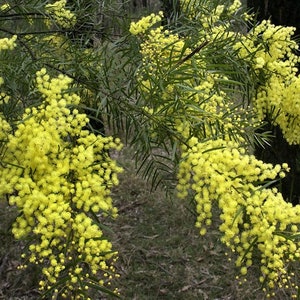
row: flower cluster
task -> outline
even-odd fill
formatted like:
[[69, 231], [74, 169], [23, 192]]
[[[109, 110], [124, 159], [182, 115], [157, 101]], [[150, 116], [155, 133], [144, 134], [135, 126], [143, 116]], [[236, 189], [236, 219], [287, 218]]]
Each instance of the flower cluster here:
[[241, 8], [242, 4], [240, 0], [234, 0], [232, 4], [228, 7], [227, 12], [229, 14], [234, 14]]
[[145, 33], [147, 30], [157, 23], [161, 21], [163, 16], [163, 12], [159, 12], [158, 14], [154, 14], [154, 13], [148, 16], [142, 18], [137, 22], [132, 22], [130, 25], [129, 32], [134, 35], [137, 35]]
[[18, 239], [24, 238], [33, 233], [35, 237], [24, 256], [31, 263], [41, 265], [44, 278], [40, 283], [41, 289], [46, 291], [56, 286], [62, 280], [66, 282], [60, 293], [63, 298], [87, 292], [88, 287], [97, 284], [104, 284], [103, 279], [95, 283], [95, 275], [110, 277], [114, 270], [113, 265], [109, 265], [108, 261], [116, 258], [117, 253], [112, 250], [112, 245], [103, 235], [101, 228], [101, 221], [107, 216], [116, 217], [117, 209], [113, 206], [110, 194], [110, 188], [118, 183], [117, 175], [121, 170], [111, 158], [108, 153], [110, 149], [120, 149], [121, 145], [119, 140], [108, 137], [98, 136], [84, 129], [88, 121], [87, 116], [79, 112], [76, 106], [81, 99], [75, 94], [67, 92], [72, 80], [62, 74], [52, 79], [43, 68], [37, 75], [37, 87], [44, 99], [43, 103], [37, 107], [27, 108], [23, 116], [23, 120], [17, 127], [14, 133], [9, 136], [3, 164], [0, 170], [0, 192], [10, 194], [9, 203], [19, 208], [20, 214], [13, 225], [13, 234]]
[[275, 26], [269, 21], [265, 20], [251, 30], [247, 35], [241, 35], [239, 41], [235, 44], [234, 48], [238, 50], [238, 56], [250, 62], [248, 63], [253, 64], [255, 69], [259, 69], [263, 68], [267, 71], [276, 73], [290, 78], [294, 76], [296, 71], [295, 66], [299, 59], [294, 51], [298, 47], [296, 42], [291, 39], [295, 31], [294, 27]]
[[275, 189], [268, 189], [264, 187], [264, 182], [274, 180], [278, 177], [284, 177], [288, 169], [286, 164], [273, 166], [258, 160], [252, 155], [245, 154], [245, 150], [236, 143], [222, 140], [212, 140], [205, 142], [200, 142], [195, 136], [188, 141], [188, 147], [183, 147], [182, 160], [179, 166], [177, 191], [180, 198], [187, 197], [189, 191], [193, 191], [196, 204], [196, 210], [198, 215], [196, 225], [199, 229], [201, 236], [205, 234], [208, 226], [212, 223], [214, 201], [220, 209], [220, 218], [222, 222], [219, 228], [223, 234], [222, 241], [233, 251], [238, 253], [236, 265], [241, 268], [241, 275], [247, 274], [247, 270], [252, 264], [256, 252], [260, 252], [261, 266], [261, 282], [267, 282], [269, 288], [276, 286], [285, 287], [288, 281], [287, 266], [289, 261], [297, 261], [300, 256], [300, 242], [290, 237], [298, 232], [300, 224], [300, 206], [294, 207], [283, 199], [281, 194]]
[[[187, 45], [191, 42], [188, 36], [176, 34], [161, 26], [152, 29], [156, 22], [148, 22], [140, 38], [140, 52], [142, 56], [142, 67], [138, 70], [137, 75], [140, 90], [146, 102], [144, 108], [146, 115], [151, 115], [152, 121], [150, 127], [152, 137], [157, 136], [159, 132], [158, 123], [164, 124], [168, 123], [186, 139], [193, 130], [202, 131], [205, 138], [222, 134], [225, 139], [233, 135], [239, 136], [244, 133], [246, 128], [252, 126], [257, 121], [250, 117], [247, 108], [237, 105], [236, 100], [228, 90], [228, 86], [226, 82], [231, 80], [227, 76], [219, 72], [211, 72], [207, 64], [211, 59], [211, 55], [200, 50], [193, 53]], [[217, 30], [212, 29], [203, 33], [203, 41], [219, 38], [222, 44], [224, 39], [234, 40], [235, 33], [230, 30], [230, 25], [216, 26]], [[220, 16], [224, 8], [220, 6], [217, 10]], [[218, 122], [219, 126], [211, 126], [213, 122]], [[196, 46], [201, 48], [201, 43]], [[170, 122], [165, 120], [170, 117]], [[156, 19], [152, 15], [151, 20]]]
[[[172, 63], [178, 61], [182, 57], [189, 54], [190, 50], [187, 48], [184, 49], [184, 41], [176, 34], [172, 33], [161, 26], [156, 25], [162, 20], [163, 14], [161, 11], [158, 15], [152, 14], [150, 16], [142, 18], [140, 21], [131, 23], [130, 32], [134, 35], [140, 35], [142, 41], [140, 47], [140, 53], [142, 54], [143, 64], [147, 70], [148, 76], [151, 76], [158, 72], [163, 73], [168, 65], [168, 60], [172, 55]], [[146, 85], [151, 83], [146, 80], [143, 84]], [[144, 74], [140, 74], [141, 80]], [[163, 71], [159, 69], [163, 67]]]
[[300, 139], [297, 133], [300, 127], [299, 119], [300, 113], [298, 108], [300, 91], [299, 86], [299, 78], [297, 66], [300, 59], [295, 53], [298, 48], [297, 42], [291, 39], [296, 29], [292, 27], [275, 26], [268, 21], [263, 21], [248, 34], [244, 36], [235, 44], [234, 48], [238, 50], [238, 55], [243, 59], [249, 63], [256, 73], [261, 79], [257, 92], [252, 101], [259, 117], [262, 121], [267, 115], [271, 118], [275, 125], [279, 125], [286, 140], [291, 144], [300, 144]]
[[[158, 27], [150, 30], [148, 36], [141, 45], [141, 53], [143, 56], [144, 64], [149, 66], [149, 63], [154, 62], [153, 67], [157, 72], [159, 69], [159, 67], [166, 67], [166, 63], [169, 58], [172, 53], [173, 62], [178, 61], [183, 55], [187, 55], [191, 52], [188, 48], [183, 51], [184, 43], [177, 34], [173, 34], [166, 30], [161, 26]], [[151, 76], [151, 72], [149, 75]]]
[[234, 0], [231, 5], [227, 4], [226, 5], [222, 4], [216, 5], [215, 3], [207, 1], [203, 2], [199, 6], [199, 2], [195, 0], [186, 1], [185, 0], [180, 1], [181, 5], [182, 12], [190, 19], [195, 20], [200, 23], [202, 27], [206, 30], [218, 25], [219, 21], [223, 21], [223, 17], [226, 16], [226, 18], [235, 14], [241, 7], [241, 0]]
[[16, 46], [16, 44], [17, 36], [15, 35], [10, 38], [4, 37], [6, 38], [1, 38], [0, 41], [0, 51], [3, 50], [11, 50], [15, 48]]
[[274, 113], [270, 116], [274, 119], [274, 124], [279, 125], [286, 140], [290, 144], [300, 144], [300, 138], [299, 134], [300, 126], [300, 77], [296, 76], [287, 82], [283, 81], [281, 76], [274, 76], [269, 79], [266, 88], [261, 88], [257, 95], [256, 103], [261, 112], [265, 114], [270, 112]]
[[[231, 41], [228, 39], [236, 40], [238, 32], [233, 24], [232, 19], [236, 18], [236, 16], [242, 7], [241, 1], [239, 0], [229, 1], [233, 3], [230, 3], [217, 4], [211, 1], [203, 1], [200, 6], [198, 1], [189, 1], [181, 0], [181, 9], [183, 14], [189, 19], [196, 24], [198, 31], [198, 41], [197, 46], [206, 41], [214, 41], [215, 44], [219, 44], [220, 48], [224, 42], [227, 46], [231, 45]], [[251, 19], [246, 13], [242, 19]]]
[[68, 28], [73, 27], [76, 23], [76, 18], [75, 14], [71, 12], [71, 11], [65, 8], [67, 1], [65, 0], [60, 0], [58, 1], [57, 1], [52, 4], [47, 4], [45, 7], [47, 12], [54, 18], [58, 25], [64, 28]]

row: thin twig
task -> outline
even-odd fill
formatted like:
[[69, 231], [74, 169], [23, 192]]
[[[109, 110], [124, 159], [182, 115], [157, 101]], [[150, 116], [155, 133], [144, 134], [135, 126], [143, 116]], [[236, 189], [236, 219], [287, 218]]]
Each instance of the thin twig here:
[[204, 41], [202, 44], [197, 47], [189, 54], [177, 63], [176, 66], [177, 67], [184, 63], [184, 62], [188, 60], [196, 54], [200, 52], [200, 50], [206, 46], [209, 42], [210, 41]]

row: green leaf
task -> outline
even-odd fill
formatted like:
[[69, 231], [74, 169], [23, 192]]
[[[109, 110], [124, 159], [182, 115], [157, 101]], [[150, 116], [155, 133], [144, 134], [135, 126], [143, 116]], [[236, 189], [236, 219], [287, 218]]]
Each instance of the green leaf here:
[[254, 237], [254, 238], [247, 249], [246, 250], [241, 260], [242, 261], [244, 261], [247, 255], [250, 251], [251, 251], [252, 247], [253, 249], [258, 240], [258, 236]]

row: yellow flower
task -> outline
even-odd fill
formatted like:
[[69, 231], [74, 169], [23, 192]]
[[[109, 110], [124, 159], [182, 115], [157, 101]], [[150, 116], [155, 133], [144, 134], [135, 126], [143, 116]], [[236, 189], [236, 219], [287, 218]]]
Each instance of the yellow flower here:
[[14, 35], [10, 38], [1, 38], [0, 41], [0, 51], [3, 50], [12, 50], [16, 47], [16, 43], [17, 37], [18, 36]]
[[161, 21], [163, 16], [163, 12], [160, 11], [159, 13], [155, 15], [154, 13], [148, 16], [142, 18], [137, 22], [132, 22], [130, 25], [130, 27], [129, 32], [134, 35], [136, 35], [144, 33], [150, 28], [157, 23]]
[[[120, 149], [121, 145], [120, 140], [93, 134], [82, 130], [88, 120], [85, 114], [81, 114], [77, 109], [68, 109], [69, 105], [77, 105], [80, 100], [79, 96], [67, 92], [71, 83], [70, 78], [61, 75], [55, 78], [48, 77], [46, 69], [42, 69], [37, 74], [37, 86], [45, 101], [40, 106], [26, 109], [21, 123], [17, 127], [14, 133], [10, 132], [10, 128], [0, 116], [0, 121], [3, 125], [2, 132], [8, 141], [4, 159], [11, 163], [0, 167], [0, 193], [9, 193], [15, 191], [16, 195], [11, 194], [9, 201], [11, 205], [16, 205], [21, 213], [13, 225], [12, 232], [17, 239], [22, 238], [33, 232], [36, 236], [29, 248], [28, 258], [30, 262], [42, 265], [45, 280], [41, 281], [41, 289], [48, 289], [60, 279], [65, 269], [70, 268], [69, 259], [78, 259], [90, 265], [92, 274], [97, 274], [101, 269], [101, 265], [116, 255], [112, 251], [112, 245], [108, 240], [102, 239], [102, 231], [91, 218], [90, 211], [102, 218], [109, 214], [116, 216], [117, 212], [109, 195], [112, 185], [118, 183], [116, 176], [122, 169], [107, 155], [110, 149]], [[76, 284], [81, 289], [77, 276], [80, 272], [80, 267], [69, 269], [71, 281], [66, 284], [65, 294], [70, 292]], [[72, 126], [66, 126], [70, 117]]]
[[47, 4], [45, 7], [47, 12], [52, 15], [57, 23], [58, 24], [64, 28], [69, 28], [75, 25], [76, 23], [76, 17], [74, 13], [73, 13], [69, 10], [65, 8], [67, 1], [65, 0], [61, 0], [57, 1], [52, 4]]
[[[262, 259], [262, 271], [266, 276], [270, 287], [275, 285], [279, 273], [284, 274], [286, 262], [296, 260], [299, 255], [299, 243], [276, 234], [278, 229], [284, 231], [289, 227], [292, 232], [297, 232], [300, 221], [300, 209], [296, 209], [284, 201], [281, 194], [275, 189], [262, 189], [258, 183], [267, 179], [273, 179], [280, 175], [283, 169], [287, 169], [287, 165], [276, 165], [266, 164], [248, 155], [235, 143], [222, 140], [209, 141], [196, 144], [197, 140], [192, 138], [191, 147], [182, 152], [182, 161], [179, 166], [178, 181], [178, 189], [181, 196], [187, 195], [189, 189], [194, 190], [198, 216], [196, 226], [200, 230], [200, 234], [204, 235], [211, 224], [212, 212], [212, 202], [217, 202], [221, 212], [220, 218], [222, 222], [219, 228], [223, 234], [222, 241], [234, 251], [239, 254], [235, 264], [240, 267], [242, 276], [247, 274], [247, 269], [252, 263], [252, 254], [255, 248], [260, 251]], [[190, 178], [186, 173], [192, 173]], [[287, 276], [282, 276], [283, 281]], [[289, 253], [288, 259], [285, 253]], [[185, 181], [186, 177], [191, 179]]]

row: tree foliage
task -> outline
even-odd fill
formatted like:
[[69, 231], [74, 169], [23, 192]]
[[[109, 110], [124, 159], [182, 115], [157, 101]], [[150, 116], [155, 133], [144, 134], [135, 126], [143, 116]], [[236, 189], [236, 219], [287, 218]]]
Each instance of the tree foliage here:
[[[115, 12], [124, 5], [114, 2], [102, 6], [97, 2], [60, 0], [55, 2], [44, 1], [8, 2], [0, 7], [0, 15], [1, 135], [1, 171], [0, 192], [8, 196], [10, 204], [18, 207], [20, 214], [12, 228], [16, 238], [33, 237], [24, 258], [42, 266], [41, 289], [46, 295], [69, 297], [89, 297], [89, 286], [109, 293], [104, 286], [105, 278], [112, 279], [114, 268], [108, 264], [116, 255], [109, 241], [103, 237], [103, 223], [108, 215], [117, 216], [109, 194], [112, 186], [118, 183], [117, 173], [121, 171], [109, 155], [109, 149], [120, 149], [120, 140], [106, 137], [102, 129], [104, 123], [115, 136], [121, 129], [134, 148], [135, 158], [143, 175], [151, 180], [154, 187], [161, 184], [177, 190], [177, 196], [186, 199], [193, 199], [197, 216], [196, 224], [201, 235], [206, 234], [213, 220], [213, 205], [217, 205], [223, 242], [237, 255], [236, 265], [244, 277], [252, 264], [259, 262], [261, 271], [260, 281], [267, 292], [277, 286], [290, 288], [292, 297], [298, 288], [289, 271], [290, 264], [299, 260], [299, 207], [286, 202], [276, 185], [290, 169], [286, 163], [275, 165], [264, 163], [251, 155], [255, 144], [264, 145], [268, 140], [268, 133], [260, 129], [266, 116], [282, 129], [283, 135], [288, 143], [299, 145], [298, 83], [299, 79], [297, 65], [300, 59], [294, 54], [298, 47], [293, 38], [294, 28], [273, 25], [269, 20], [256, 24], [238, 0], [201, 1], [187, 0], [174, 3], [174, 13], [156, 12], [130, 23], [130, 17], [123, 18]], [[107, 27], [105, 15], [111, 13], [119, 26]]]
[[[253, 25], [250, 31], [245, 30], [251, 16], [241, 10], [240, 1], [229, 2], [203, 1], [202, 5], [195, 1], [182, 1], [181, 6], [182, 15], [175, 21], [182, 25], [176, 29], [160, 26], [161, 14], [151, 15], [131, 24], [130, 31], [140, 42], [141, 63], [136, 76], [141, 97], [137, 103], [141, 108], [142, 118], [145, 122], [143, 135], [137, 137], [147, 137], [148, 144], [164, 150], [165, 159], [169, 159], [177, 168], [177, 184], [178, 196], [184, 198], [193, 197], [198, 216], [196, 224], [203, 236], [212, 223], [213, 203], [217, 203], [220, 210], [222, 240], [230, 249], [238, 254], [236, 264], [241, 270], [241, 275], [246, 275], [248, 269], [259, 256], [261, 267], [261, 281], [266, 289], [286, 286], [290, 279], [287, 269], [291, 261], [298, 261], [299, 255], [297, 234], [299, 226], [299, 206], [294, 207], [284, 199], [274, 184], [282, 178], [289, 169], [287, 164], [273, 166], [258, 160], [250, 153], [254, 143], [265, 144], [266, 135], [258, 136], [256, 132], [267, 116], [280, 127], [286, 140], [291, 144], [298, 144], [298, 110], [294, 108], [298, 100], [287, 91], [293, 90], [292, 95], [298, 94], [298, 76], [297, 64], [299, 60], [294, 51], [299, 46], [291, 37], [295, 29], [290, 27], [276, 26], [267, 21]], [[161, 162], [161, 154], [155, 155], [150, 145], [149, 157], [140, 156], [147, 165], [146, 171], [153, 166], [153, 155]], [[140, 139], [141, 144], [145, 145], [145, 140]], [[289, 287], [294, 288], [293, 281]], [[146, 150], [142, 147], [142, 154]]]

